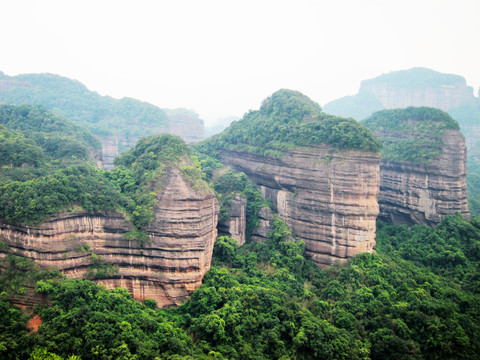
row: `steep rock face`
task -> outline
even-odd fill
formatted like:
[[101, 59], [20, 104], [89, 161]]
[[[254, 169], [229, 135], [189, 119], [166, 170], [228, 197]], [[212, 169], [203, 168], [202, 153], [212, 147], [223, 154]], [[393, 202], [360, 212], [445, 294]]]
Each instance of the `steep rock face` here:
[[[213, 247], [217, 232], [216, 228], [219, 209], [218, 203], [213, 193], [204, 193], [192, 190], [182, 177], [178, 169], [173, 169], [165, 181], [165, 190], [158, 195], [158, 201], [155, 207], [155, 221], [150, 224], [146, 230], [151, 240], [141, 246], [138, 241], [123, 236], [133, 228], [124, 214], [114, 212], [93, 214], [81, 212], [58, 214], [38, 226], [27, 226], [16, 224], [0, 223], [0, 241], [6, 243], [14, 254], [32, 259], [42, 266], [56, 266], [69, 277], [76, 278], [91, 277], [98, 283], [111, 288], [121, 286], [127, 288], [136, 299], [141, 300], [152, 298], [161, 306], [180, 304], [200, 285], [204, 274], [209, 270]], [[92, 265], [109, 270], [97, 280], [95, 274], [90, 272]], [[116, 273], [110, 270], [116, 267]]]
[[383, 83], [367, 84], [362, 84], [362, 89], [374, 94], [380, 101], [386, 109], [399, 108], [405, 108], [411, 106], [424, 106], [436, 108], [446, 111], [459, 106], [471, 100], [473, 96], [472, 88], [467, 86], [464, 80], [450, 85], [441, 85], [437, 87], [411, 88], [399, 88], [391, 85], [387, 82]]
[[[444, 135], [441, 155], [427, 164], [417, 164], [406, 162], [382, 160], [380, 167], [380, 191], [379, 198], [380, 212], [379, 219], [397, 224], [406, 224], [411, 225], [416, 224], [437, 225], [445, 215], [461, 212], [466, 217], [470, 216], [467, 200], [466, 169], [466, 149], [464, 137], [458, 130], [447, 130]], [[382, 132], [377, 132], [378, 136], [382, 136]]]
[[251, 237], [251, 241], [263, 242], [268, 239], [269, 234], [272, 232], [273, 228], [272, 226], [273, 216], [271, 209], [266, 207], [260, 209], [258, 217], [259, 219], [259, 225], [254, 229]]
[[233, 238], [237, 241], [237, 246], [240, 246], [244, 244], [246, 240], [246, 229], [247, 207], [247, 199], [241, 197], [240, 194], [235, 194], [235, 197], [231, 204], [229, 214], [230, 215], [227, 220], [219, 221], [218, 226], [218, 230], [219, 236], [229, 236]]
[[198, 118], [197, 114], [191, 111], [180, 111], [181, 109], [176, 110], [166, 110], [166, 112], [170, 122], [169, 121], [170, 126], [168, 132], [172, 134], [177, 135], [181, 137], [188, 143], [198, 142], [204, 139], [205, 133], [204, 125], [202, 120]]
[[372, 250], [375, 244], [375, 222], [379, 211], [376, 199], [379, 185], [379, 155], [373, 152], [345, 150], [332, 150], [328, 145], [320, 145], [305, 149], [298, 148], [287, 151], [283, 157], [279, 158], [261, 156], [248, 153], [223, 150], [219, 152], [219, 157], [222, 162], [239, 171], [245, 172], [251, 180], [260, 186], [264, 196], [272, 201], [275, 209], [283, 220], [291, 227], [295, 235], [306, 242], [306, 253], [318, 265], [323, 266]]

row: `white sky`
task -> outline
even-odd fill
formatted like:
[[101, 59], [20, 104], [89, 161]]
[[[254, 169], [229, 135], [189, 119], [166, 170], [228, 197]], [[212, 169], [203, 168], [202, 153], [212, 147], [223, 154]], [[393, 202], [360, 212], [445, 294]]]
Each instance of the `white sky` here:
[[249, 109], [257, 109], [263, 99], [280, 88], [298, 89], [322, 105], [339, 97], [356, 93], [361, 81], [387, 72], [422, 66], [442, 72], [463, 75], [476, 92], [480, 84], [480, 0], [341, 0], [321, 1], [293, 0], [289, 1], [251, 0], [234, 1], [222, 0], [159, 0], [155, 1], [65, 0], [0, 0], [0, 70], [7, 74], [50, 72], [78, 80], [92, 90], [118, 98], [129, 96], [163, 107], [184, 107], [196, 110], [207, 123], [218, 117], [233, 115], [241, 116]]

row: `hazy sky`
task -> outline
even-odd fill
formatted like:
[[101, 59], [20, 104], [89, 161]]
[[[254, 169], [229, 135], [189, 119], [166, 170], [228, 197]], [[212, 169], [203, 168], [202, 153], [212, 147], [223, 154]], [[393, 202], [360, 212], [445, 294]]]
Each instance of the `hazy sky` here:
[[161, 107], [183, 107], [195, 109], [207, 122], [219, 117], [231, 115], [241, 116], [249, 109], [257, 109], [264, 98], [280, 88], [289, 88], [301, 91], [322, 105], [338, 97], [356, 93], [361, 80], [374, 77], [387, 72], [421, 66], [443, 72], [463, 75], [476, 92], [480, 84], [480, 0], [403, 0], [261, 1], [159, 0], [155, 1], [59, 0], [1, 0], [0, 7], [0, 70], [9, 75], [24, 73], [50, 72], [79, 80], [92, 90], [118, 98], [127, 96], [150, 102]]

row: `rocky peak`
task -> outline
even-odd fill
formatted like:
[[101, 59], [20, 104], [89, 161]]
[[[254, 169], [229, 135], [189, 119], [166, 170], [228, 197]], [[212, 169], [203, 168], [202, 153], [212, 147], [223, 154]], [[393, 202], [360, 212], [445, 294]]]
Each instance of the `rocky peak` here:
[[[265, 198], [271, 200], [275, 210], [299, 238], [305, 241], [307, 254], [319, 265], [328, 265], [366, 251], [371, 251], [375, 243], [375, 220], [378, 213], [377, 197], [379, 180], [379, 143], [368, 130], [354, 120], [336, 117], [321, 113], [321, 107], [300, 92], [282, 89], [263, 101], [260, 109], [249, 113], [206, 144], [205, 148], [214, 148], [218, 152], [220, 161], [245, 174], [260, 187]], [[264, 214], [265, 222], [264, 227], [268, 229], [268, 215]]]
[[364, 121], [365, 125], [373, 131], [383, 143], [382, 156], [380, 167], [380, 191], [379, 196], [380, 216], [382, 220], [399, 224], [416, 224], [437, 225], [445, 215], [461, 212], [466, 218], [470, 216], [467, 200], [466, 171], [466, 151], [465, 140], [459, 130], [458, 123], [446, 113], [440, 110], [426, 107], [416, 108], [412, 107], [405, 109], [384, 110], [376, 113]]

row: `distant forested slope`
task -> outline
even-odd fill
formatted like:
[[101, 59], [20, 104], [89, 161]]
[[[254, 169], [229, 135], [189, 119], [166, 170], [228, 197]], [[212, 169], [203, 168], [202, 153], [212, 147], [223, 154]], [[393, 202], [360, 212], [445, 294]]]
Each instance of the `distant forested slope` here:
[[[88, 90], [85, 85], [75, 80], [52, 74], [26, 74], [15, 76], [8, 76], [0, 72], [0, 103], [19, 105], [27, 104], [34, 105], [41, 105], [55, 113], [62, 115], [75, 122], [81, 124], [96, 135], [116, 135], [120, 134], [126, 137], [138, 138], [143, 136], [167, 132], [183, 135], [176, 132], [175, 126], [171, 129], [172, 125], [169, 117], [164, 110], [146, 102], [130, 98], [115, 99], [108, 96], [102, 96], [95, 92]], [[175, 109], [175, 115], [181, 113], [188, 118], [188, 123], [199, 133], [196, 141], [203, 139], [203, 123], [196, 113], [183, 109]], [[196, 136], [189, 133], [190, 138]]]

